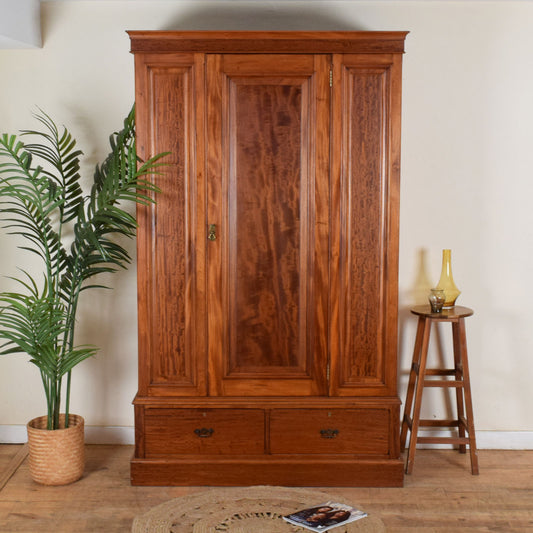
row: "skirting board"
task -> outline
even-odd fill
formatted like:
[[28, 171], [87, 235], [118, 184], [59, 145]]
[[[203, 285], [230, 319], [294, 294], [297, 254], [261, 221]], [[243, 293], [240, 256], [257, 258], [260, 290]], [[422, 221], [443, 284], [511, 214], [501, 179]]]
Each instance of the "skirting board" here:
[[[134, 427], [110, 426], [112, 427], [94, 426], [89, 426], [85, 425], [85, 442], [88, 444], [103, 444], [126, 445], [130, 445], [134, 444]], [[0, 425], [0, 444], [13, 444], [22, 443], [27, 441], [27, 431], [25, 425]]]
[[[533, 450], [533, 431], [493, 431], [480, 430], [476, 431], [477, 449]], [[121, 427], [113, 426], [109, 427], [95, 426], [85, 426], [85, 439], [87, 444], [101, 444], [130, 445], [134, 444], [134, 427]], [[0, 444], [12, 444], [23, 443], [27, 441], [26, 425], [0, 425]], [[444, 448], [447, 446], [437, 445], [427, 445], [419, 447], [436, 448]], [[425, 434], [430, 434], [426, 430]]]

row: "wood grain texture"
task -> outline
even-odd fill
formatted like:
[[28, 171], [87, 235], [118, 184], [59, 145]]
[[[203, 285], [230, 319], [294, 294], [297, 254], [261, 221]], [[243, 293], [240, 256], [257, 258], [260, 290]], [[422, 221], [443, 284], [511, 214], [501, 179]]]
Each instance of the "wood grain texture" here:
[[24, 461], [28, 455], [29, 451], [29, 447], [28, 442], [19, 448], [16, 453], [2, 470], [0, 470], [0, 492]]
[[[295, 475], [302, 484], [402, 484], [402, 466], [399, 457], [399, 401], [396, 394], [397, 299], [401, 69], [404, 32], [130, 32], [136, 63], [139, 147], [145, 157], [158, 150], [172, 150], [171, 166], [155, 180], [162, 190], [161, 201], [153, 208], [139, 210], [139, 391], [135, 400], [136, 447], [132, 470], [134, 483], [290, 483]], [[335, 409], [342, 437], [315, 437], [326, 416]], [[196, 427], [199, 412], [213, 419], [212, 425]], [[249, 414], [253, 433], [248, 448], [244, 432]], [[214, 433], [190, 440], [191, 428]], [[283, 425], [299, 428], [297, 432], [283, 434]]]
[[403, 464], [400, 460], [365, 458], [345, 454], [327, 455], [282, 454], [278, 455], [235, 455], [231, 456], [213, 455], [197, 457], [184, 455], [162, 460], [132, 460], [131, 467], [133, 484], [141, 486], [177, 485], [188, 486], [236, 486], [259, 485], [300, 486], [361, 487], [374, 487], [378, 486], [397, 487], [403, 484]]
[[299, 322], [299, 309], [306, 309], [307, 239], [302, 240], [302, 232], [307, 226], [307, 209], [302, 209], [301, 201], [307, 199], [308, 178], [301, 175], [302, 102], [306, 88], [299, 79], [295, 82], [261, 79], [261, 85], [242, 79], [230, 81], [229, 93], [230, 119], [230, 149], [235, 156], [230, 160], [229, 179], [229, 201], [234, 207], [229, 209], [229, 283], [230, 305], [229, 320], [230, 336], [228, 377], [243, 372], [260, 373], [265, 367], [270, 374], [272, 367], [300, 367], [305, 372], [306, 334]]
[[347, 67], [344, 72], [345, 96], [347, 109], [343, 116], [347, 117], [345, 146], [347, 158], [343, 182], [345, 189], [341, 195], [345, 202], [341, 209], [346, 234], [344, 275], [346, 286], [345, 298], [346, 342], [343, 360], [343, 378], [345, 382], [370, 382], [383, 383], [383, 332], [384, 310], [382, 293], [384, 286], [384, 276], [386, 245], [386, 222], [384, 218], [386, 186], [387, 176], [382, 172], [386, 165], [386, 132], [388, 128], [388, 93], [387, 70]]
[[334, 114], [343, 118], [334, 124], [334, 153], [342, 154], [333, 167], [335, 179], [332, 184], [332, 258], [331, 281], [332, 292], [331, 349], [332, 375], [331, 389], [333, 394], [395, 394], [396, 377], [391, 368], [396, 358], [397, 287], [396, 282], [398, 229], [396, 212], [392, 213], [392, 203], [396, 201], [399, 161], [395, 159], [400, 151], [390, 144], [399, 141], [399, 135], [391, 136], [393, 126], [398, 127], [399, 106], [392, 96], [392, 81], [399, 75], [391, 56], [344, 55], [334, 57]]
[[152, 458], [180, 454], [263, 454], [265, 445], [264, 428], [265, 428], [264, 411], [257, 409], [155, 409], [146, 410], [145, 424], [146, 458]]
[[403, 53], [405, 38], [408, 32], [383, 32], [379, 31], [371, 32], [347, 32], [265, 31], [128, 31], [131, 41], [131, 49], [132, 53], [149, 52], [184, 52], [197, 51], [201, 52], [254, 53], [384, 53]]
[[[462, 307], [444, 310], [440, 313], [432, 313], [429, 306], [416, 306], [410, 310], [419, 317], [417, 331], [407, 392], [401, 434], [401, 448], [405, 447], [408, 431], [411, 431], [406, 466], [406, 474], [412, 474], [417, 443], [434, 444], [449, 444], [458, 445], [459, 453], [466, 453], [466, 444], [470, 453], [472, 474], [479, 474], [479, 470], [468, 362], [465, 322], [465, 318], [474, 314], [470, 308]], [[424, 387], [455, 388], [456, 395], [455, 418], [428, 420], [420, 419]], [[453, 365], [441, 361], [437, 368], [427, 368], [427, 359], [432, 327], [439, 322], [450, 322], [453, 340]], [[454, 428], [452, 435], [442, 436], [421, 436], [418, 430], [428, 428]]]
[[385, 409], [347, 409], [339, 410], [299, 409], [279, 409], [271, 412], [270, 419], [270, 431], [271, 453], [276, 454], [284, 453], [315, 454], [360, 454], [389, 456], [389, 411]]
[[[383, 521], [388, 533], [434, 533], [496, 531], [508, 533], [523, 533], [533, 530], [532, 502], [533, 498], [533, 451], [520, 451], [480, 450], [479, 455], [482, 471], [481, 476], [471, 476], [469, 469], [470, 461], [468, 457], [451, 450], [423, 450], [418, 450], [413, 475], [405, 477], [405, 485], [400, 488], [378, 488], [330, 487], [325, 490], [334, 498], [343, 498]], [[103, 446], [87, 445], [86, 450], [87, 463], [84, 477], [74, 485], [63, 487], [41, 487], [31, 480], [26, 460], [11, 478], [1, 493], [0, 512], [0, 530], [4, 532], [76, 533], [122, 533], [130, 530], [133, 518], [162, 503], [181, 496], [212, 489], [197, 487], [131, 487], [129, 462], [132, 452], [132, 446]], [[21, 446], [15, 445], [0, 445], [0, 467], [5, 466]]]
[[[232, 484], [225, 478], [234, 479], [234, 475], [229, 473], [231, 466], [247, 461], [250, 469], [241, 482], [287, 484], [292, 475], [302, 485], [314, 478], [324, 485], [344, 484], [351, 474], [363, 477], [352, 478], [352, 483], [394, 485], [398, 483], [399, 450], [396, 435], [399, 416], [399, 400], [386, 398], [336, 398], [310, 397], [306, 399], [266, 397], [262, 398], [210, 398], [138, 398], [135, 408], [143, 411], [136, 417], [143, 425], [134, 460], [135, 465], [134, 484], [202, 485], [210, 475], [212, 484]], [[310, 463], [313, 456], [319, 465], [342, 460], [346, 478], [342, 482], [322, 467], [301, 477], [301, 462]], [[194, 430], [203, 428], [214, 431], [208, 438], [198, 438]], [[338, 430], [333, 440], [322, 436], [321, 430]], [[252, 464], [259, 470], [252, 474]], [[165, 472], [162, 464], [167, 464], [169, 470]]]
[[205, 335], [194, 318], [204, 314], [203, 289], [198, 277], [204, 269], [205, 254], [198, 242], [198, 221], [205, 217], [203, 204], [202, 161], [197, 159], [196, 138], [201, 131], [203, 106], [195, 101], [196, 87], [203, 84], [203, 71], [194, 55], [187, 55], [171, 61], [148, 57], [138, 66], [137, 87], [138, 108], [137, 133], [145, 157], [162, 152], [171, 152], [167, 158], [168, 166], [151, 180], [160, 188], [155, 206], [140, 206], [138, 212], [140, 223], [138, 246], [139, 263], [151, 267], [139, 269], [139, 316], [140, 390], [142, 394], [153, 393], [160, 387], [167, 394], [180, 394], [203, 393], [205, 389], [205, 355]]
[[203, 408], [254, 409], [272, 410], [277, 409], [322, 409], [326, 410], [337, 409], [382, 409], [395, 411], [400, 409], [401, 402], [398, 397], [381, 397], [353, 396], [338, 397], [318, 396], [300, 397], [282, 396], [248, 397], [244, 396], [236, 397], [231, 396], [221, 397], [212, 396], [204, 397], [166, 397], [155, 396], [151, 397], [137, 397], [135, 401], [136, 406], [148, 408]]
[[191, 383], [191, 357], [187, 357], [185, 325], [186, 319], [186, 286], [191, 273], [187, 271], [187, 231], [189, 212], [187, 204], [190, 171], [186, 140], [190, 133], [187, 128], [191, 114], [190, 89], [191, 68], [173, 69], [150, 68], [152, 105], [153, 153], [170, 152], [172, 167], [165, 169], [165, 173], [154, 180], [161, 191], [157, 196], [157, 207], [155, 214], [153, 237], [154, 256], [153, 305], [153, 319], [158, 326], [154, 329], [154, 356], [151, 362], [151, 384], [181, 382]]
[[[210, 276], [208, 282], [212, 299], [209, 333], [212, 371], [211, 394], [248, 395], [296, 395], [325, 392], [326, 343], [314, 343], [317, 338], [325, 339], [327, 320], [327, 259], [324, 253], [328, 237], [316, 229], [317, 216], [323, 218], [328, 195], [316, 194], [317, 187], [322, 193], [328, 174], [317, 176], [317, 172], [327, 171], [327, 164], [314, 165], [317, 155], [328, 153], [328, 91], [324, 82], [328, 77], [328, 62], [310, 56], [236, 56], [208, 56], [207, 64], [209, 95], [208, 115], [215, 117], [208, 130], [209, 173], [209, 220], [221, 220], [218, 240], [210, 246]], [[314, 204], [318, 197], [322, 206], [315, 211]], [[316, 270], [318, 283], [309, 282]]]

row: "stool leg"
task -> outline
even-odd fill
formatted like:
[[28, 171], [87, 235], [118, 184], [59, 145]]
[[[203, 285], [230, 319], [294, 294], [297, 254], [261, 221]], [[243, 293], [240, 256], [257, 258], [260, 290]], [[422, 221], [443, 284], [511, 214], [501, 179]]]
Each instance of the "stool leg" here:
[[411, 474], [412, 472], [417, 441], [421, 407], [424, 384], [430, 334], [432, 322], [428, 317], [420, 317], [423, 321], [423, 329], [421, 346], [420, 351], [420, 359], [418, 377], [416, 384], [414, 405], [408, 454], [406, 465], [406, 473]]
[[405, 451], [406, 440], [412, 414], [412, 408], [416, 379], [418, 371], [424, 328], [424, 317], [419, 317], [411, 367], [405, 403], [403, 420], [400, 439], [400, 445], [401, 451]]
[[[452, 323], [453, 343], [453, 348], [455, 371], [455, 379], [464, 383], [464, 375], [461, 357], [461, 346], [460, 333], [456, 323]], [[458, 431], [459, 437], [464, 438], [466, 433], [464, 423], [466, 420], [464, 406], [464, 388], [457, 387], [456, 390], [457, 417], [458, 423]], [[466, 444], [459, 444], [459, 453], [466, 453]]]
[[[444, 346], [442, 329], [445, 324], [438, 321], [433, 325], [432, 337], [434, 342], [437, 368], [441, 368], [443, 369], [447, 368], [447, 358], [446, 351]], [[449, 419], [454, 412], [455, 402], [454, 403], [453, 392], [447, 387], [442, 388], [442, 396], [444, 404], [444, 412], [450, 414]]]
[[464, 318], [460, 318], [458, 322], [453, 324], [454, 340], [457, 336], [457, 343], [463, 370], [464, 390], [465, 406], [467, 418], [467, 427], [469, 443], [472, 474], [476, 475], [479, 474], [477, 450], [475, 434], [471, 392], [468, 360], [467, 351], [466, 334]]

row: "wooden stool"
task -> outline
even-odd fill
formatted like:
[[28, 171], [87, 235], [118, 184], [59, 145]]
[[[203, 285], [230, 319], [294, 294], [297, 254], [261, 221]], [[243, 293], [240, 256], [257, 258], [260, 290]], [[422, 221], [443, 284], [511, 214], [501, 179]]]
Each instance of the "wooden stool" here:
[[[406, 473], [411, 475], [417, 443], [444, 444], [458, 444], [460, 453], [466, 453], [466, 445], [469, 444], [472, 474], [479, 474], [468, 364], [465, 327], [464, 318], [473, 315], [473, 310], [465, 307], [456, 306], [438, 313], [432, 313], [429, 305], [412, 307], [411, 312], [419, 317], [411, 370], [410, 374], [400, 440], [402, 452], [405, 448], [408, 428], [411, 432], [406, 467]], [[456, 388], [457, 420], [420, 420], [423, 387]], [[426, 369], [430, 333], [433, 322], [451, 322], [453, 337], [454, 369]], [[441, 428], [458, 427], [458, 436], [444, 437], [418, 437], [419, 427], [437, 427]], [[427, 376], [442, 376], [442, 379], [426, 379]], [[453, 380], [445, 379], [444, 376], [454, 376]], [[411, 413], [414, 398], [414, 409]]]

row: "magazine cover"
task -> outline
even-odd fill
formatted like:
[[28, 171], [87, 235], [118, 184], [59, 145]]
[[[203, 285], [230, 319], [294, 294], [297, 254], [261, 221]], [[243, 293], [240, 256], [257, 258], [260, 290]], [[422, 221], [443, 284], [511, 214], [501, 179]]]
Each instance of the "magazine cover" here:
[[300, 526], [316, 532], [324, 532], [341, 525], [356, 521], [368, 515], [366, 513], [348, 505], [330, 501], [328, 502], [304, 509], [292, 514], [283, 517], [283, 519], [292, 524]]

